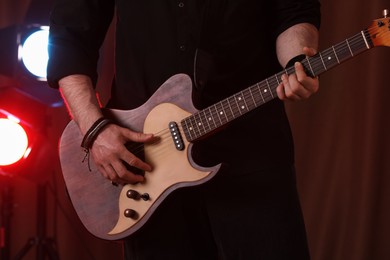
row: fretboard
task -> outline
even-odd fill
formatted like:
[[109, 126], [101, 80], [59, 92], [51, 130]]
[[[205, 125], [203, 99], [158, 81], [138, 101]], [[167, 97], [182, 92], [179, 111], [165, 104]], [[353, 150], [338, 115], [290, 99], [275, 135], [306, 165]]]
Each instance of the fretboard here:
[[[280, 72], [237, 93], [217, 103], [197, 112], [190, 116], [182, 120], [181, 124], [185, 135], [188, 141], [194, 141], [209, 134], [219, 128], [239, 117], [272, 100], [277, 97], [276, 89], [281, 82], [281, 77], [284, 73], [289, 75], [295, 73], [294, 65]], [[329, 48], [311, 57], [307, 57], [301, 62], [305, 69], [306, 73], [312, 77], [315, 77], [373, 47], [370, 35], [366, 29], [340, 43]]]

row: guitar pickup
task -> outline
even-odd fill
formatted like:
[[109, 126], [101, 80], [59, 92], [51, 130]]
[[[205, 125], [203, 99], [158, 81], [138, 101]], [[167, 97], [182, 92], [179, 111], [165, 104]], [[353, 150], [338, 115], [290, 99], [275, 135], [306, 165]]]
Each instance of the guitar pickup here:
[[172, 139], [177, 150], [181, 151], [184, 150], [184, 143], [177, 124], [176, 122], [170, 122], [169, 125], [170, 132], [172, 137]]

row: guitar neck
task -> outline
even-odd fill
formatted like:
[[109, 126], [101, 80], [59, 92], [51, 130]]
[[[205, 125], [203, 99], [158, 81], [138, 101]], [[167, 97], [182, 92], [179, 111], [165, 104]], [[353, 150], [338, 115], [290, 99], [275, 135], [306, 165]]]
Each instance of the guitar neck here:
[[[294, 65], [280, 72], [237, 93], [186, 118], [182, 120], [181, 124], [187, 140], [191, 142], [201, 138], [239, 117], [272, 100], [277, 97], [276, 89], [281, 82], [281, 77], [284, 73], [289, 75], [295, 73]], [[301, 62], [307, 74], [313, 78], [373, 47], [372, 40], [368, 30], [364, 30], [338, 44], [331, 47], [311, 57], [307, 57]]]

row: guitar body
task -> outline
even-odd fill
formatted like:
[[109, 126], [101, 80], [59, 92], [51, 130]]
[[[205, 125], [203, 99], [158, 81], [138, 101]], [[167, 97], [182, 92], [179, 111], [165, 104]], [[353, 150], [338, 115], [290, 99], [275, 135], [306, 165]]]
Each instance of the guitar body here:
[[[195, 164], [191, 157], [191, 150], [192, 144], [185, 139], [183, 134], [184, 149], [180, 150], [176, 148], [174, 140], [168, 128], [169, 122], [176, 122], [179, 126], [181, 120], [197, 111], [192, 104], [191, 94], [192, 84], [191, 80], [187, 75], [179, 74], [168, 79], [146, 103], [137, 109], [125, 111], [121, 110], [105, 110], [104, 112], [107, 117], [111, 118], [120, 125], [139, 132], [154, 133], [158, 141], [144, 145], [144, 159], [153, 166], [153, 171], [145, 172], [146, 182], [133, 185], [114, 185], [100, 174], [92, 159], [90, 161], [90, 172], [87, 161], [82, 163], [85, 153], [80, 146], [83, 137], [74, 121], [70, 122], [65, 129], [61, 138], [60, 147], [60, 157], [64, 179], [73, 205], [80, 219], [89, 232], [102, 239], [113, 240], [121, 239], [130, 235], [140, 228], [149, 218], [155, 210], [172, 191], [182, 187], [198, 185], [207, 181], [215, 175], [219, 169], [220, 165], [210, 168], [204, 168]], [[130, 189], [142, 194], [148, 194], [148, 200], [128, 198], [127, 193]], [[126, 217], [125, 212], [130, 209], [136, 213], [136, 217]]]

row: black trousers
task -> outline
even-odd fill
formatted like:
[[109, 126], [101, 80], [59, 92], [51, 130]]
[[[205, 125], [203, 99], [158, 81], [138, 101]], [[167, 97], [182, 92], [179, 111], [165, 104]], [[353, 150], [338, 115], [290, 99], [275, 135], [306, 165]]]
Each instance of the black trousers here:
[[294, 169], [290, 166], [282, 167], [278, 166], [272, 169], [247, 172], [242, 172], [238, 169], [227, 170], [220, 172], [211, 180], [205, 184], [195, 187], [184, 188], [176, 191], [169, 196], [151, 218], [141, 229], [124, 241], [124, 252], [125, 258], [130, 260], [147, 259], [213, 260], [217, 259], [280, 260], [309, 259], [309, 255], [304, 224], [297, 192]]

